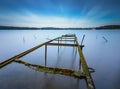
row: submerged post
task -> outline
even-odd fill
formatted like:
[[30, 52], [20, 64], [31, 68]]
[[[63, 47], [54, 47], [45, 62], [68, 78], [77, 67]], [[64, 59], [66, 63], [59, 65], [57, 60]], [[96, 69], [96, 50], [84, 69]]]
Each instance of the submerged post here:
[[45, 66], [46, 68], [47, 60], [47, 43], [45, 46]]
[[85, 36], [84, 34], [81, 42], [81, 46], [82, 46]]

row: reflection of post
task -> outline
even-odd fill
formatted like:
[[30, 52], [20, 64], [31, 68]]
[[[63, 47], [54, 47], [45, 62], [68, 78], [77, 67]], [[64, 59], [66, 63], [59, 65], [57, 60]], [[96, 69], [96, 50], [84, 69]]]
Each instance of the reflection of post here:
[[47, 43], [45, 46], [45, 66], [46, 68], [47, 58]]
[[[77, 47], [73, 46], [73, 50], [74, 49]], [[74, 46], [75, 44], [75, 39], [74, 41]]]
[[[62, 38], [61, 36], [60, 43], [62, 43]], [[62, 47], [61, 45], [60, 48]]]
[[23, 35], [23, 43], [25, 43], [25, 37]]
[[79, 70], [81, 70], [81, 61], [79, 59]]
[[76, 83], [77, 81], [76, 86], [76, 88], [74, 89], [79, 89], [80, 79], [78, 77]]
[[74, 39], [74, 43], [75, 45], [75, 41]]

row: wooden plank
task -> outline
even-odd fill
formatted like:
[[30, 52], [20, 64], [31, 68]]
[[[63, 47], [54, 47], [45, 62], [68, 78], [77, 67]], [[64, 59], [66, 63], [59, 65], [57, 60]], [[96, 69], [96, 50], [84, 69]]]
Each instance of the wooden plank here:
[[22, 64], [29, 67], [30, 68], [31, 68], [37, 71], [50, 73], [53, 74], [59, 74], [63, 75], [70, 76], [78, 78], [85, 78], [85, 74], [82, 72], [78, 70], [78, 72], [76, 69], [76, 71], [68, 69], [57, 68], [47, 67], [39, 65], [33, 64], [31, 64], [27, 62], [20, 60], [15, 60], [15, 62]]
[[62, 37], [74, 37], [76, 35], [74, 34], [64, 34], [66, 35], [62, 35]]
[[46, 45], [57, 46], [73, 46], [71, 47], [75, 46], [79, 46], [75, 44], [70, 44], [58, 43], [49, 43]]
[[62, 37], [62, 39], [75, 39], [73, 37], [71, 38], [66, 37]]
[[[75, 44], [70, 44], [58, 43], [49, 43], [46, 45], [55, 46], [72, 46], [70, 47], [77, 46], [75, 47], [79, 46]], [[81, 48], [85, 46], [83, 45], [79, 45]]]
[[[73, 42], [75, 40], [66, 40], [68, 39], [64, 40], [58, 40], [61, 41], [64, 41], [69, 42], [67, 41]], [[53, 41], [58, 41], [57, 39]]]
[[85, 73], [86, 77], [86, 81], [88, 89], [95, 89], [95, 86], [93, 80], [89, 71], [88, 66], [85, 60], [84, 56], [82, 52], [82, 48], [80, 47], [78, 42], [76, 36], [74, 38], [76, 43], [78, 46], [78, 52], [80, 57], [81, 65], [82, 63], [83, 72]]

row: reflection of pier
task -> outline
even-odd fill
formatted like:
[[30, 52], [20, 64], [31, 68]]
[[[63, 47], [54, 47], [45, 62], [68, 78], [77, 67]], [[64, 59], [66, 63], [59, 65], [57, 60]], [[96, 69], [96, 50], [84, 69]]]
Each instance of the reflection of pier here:
[[[84, 79], [86, 80], [87, 88], [90, 89], [95, 89], [94, 83], [92, 78], [88, 67], [82, 51], [82, 49], [84, 46], [82, 45], [85, 35], [84, 35], [80, 46], [77, 40], [77, 36], [76, 38], [75, 34], [65, 34], [67, 35], [62, 35], [62, 36], [48, 41], [32, 48], [28, 50], [13, 57], [1, 63], [0, 64], [0, 68], [2, 68], [7, 65], [11, 63], [12, 62], [21, 63], [19, 64], [24, 64], [24, 65], [29, 67], [33, 69], [38, 71], [50, 73], [55, 74], [60, 74], [64, 75], [71, 76]], [[77, 47], [80, 60], [79, 61], [79, 69], [77, 70], [73, 70], [67, 69], [57, 68], [47, 67], [47, 46], [50, 46], [48, 45], [53, 46], [58, 46], [58, 52], [60, 48], [60, 46], [64, 46]], [[31, 64], [27, 62], [20, 60], [16, 60], [24, 56], [37, 49], [43, 46], [45, 46], [45, 66], [38, 65], [34, 64]], [[69, 42], [71, 43], [66, 43]]]

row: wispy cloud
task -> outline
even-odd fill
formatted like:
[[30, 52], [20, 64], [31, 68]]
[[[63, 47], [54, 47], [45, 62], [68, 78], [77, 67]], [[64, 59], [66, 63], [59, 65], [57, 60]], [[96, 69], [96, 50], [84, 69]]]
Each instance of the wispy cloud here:
[[[28, 10], [24, 10], [23, 13], [19, 13], [15, 12], [16, 13], [11, 13], [8, 15], [3, 14], [5, 13], [1, 14], [0, 15], [0, 25], [6, 25], [28, 27], [64, 27], [62, 28], [67, 27], [89, 27], [98, 26], [103, 24], [107, 24], [105, 18], [106, 18], [108, 17], [105, 17], [111, 13], [111, 11], [102, 12], [102, 8], [98, 6], [94, 7], [88, 10], [87, 11], [83, 10], [84, 13], [82, 14], [85, 14], [78, 17], [67, 17], [63, 16], [49, 15], [46, 14], [44, 15], [32, 12]], [[62, 6], [60, 6], [62, 12], [63, 11], [64, 11]], [[111, 21], [114, 23], [116, 22]], [[117, 21], [118, 23], [120, 22], [118, 21]]]
[[10, 14], [9, 16], [2, 14], [4, 15], [0, 15], [0, 20], [4, 20], [3, 21], [2, 23], [0, 23], [1, 24], [4, 22], [4, 24], [17, 26], [21, 26], [36, 27], [86, 27], [84, 26], [90, 22], [90, 21], [87, 20], [89, 19], [79, 18], [70, 18], [55, 16], [48, 16], [50, 15], [46, 16], [40, 15], [30, 12], [27, 11], [27, 13], [23, 15], [24, 14], [16, 14], [18, 13]]

